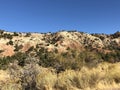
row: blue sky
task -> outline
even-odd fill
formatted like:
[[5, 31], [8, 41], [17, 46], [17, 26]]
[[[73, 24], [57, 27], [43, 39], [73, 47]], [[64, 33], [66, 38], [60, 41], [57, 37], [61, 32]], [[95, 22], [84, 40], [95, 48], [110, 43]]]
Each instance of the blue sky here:
[[120, 31], [120, 0], [0, 0], [0, 29], [4, 29], [8, 31], [27, 32], [55, 32], [61, 30], [76, 30], [91, 33], [113, 33], [117, 31]]

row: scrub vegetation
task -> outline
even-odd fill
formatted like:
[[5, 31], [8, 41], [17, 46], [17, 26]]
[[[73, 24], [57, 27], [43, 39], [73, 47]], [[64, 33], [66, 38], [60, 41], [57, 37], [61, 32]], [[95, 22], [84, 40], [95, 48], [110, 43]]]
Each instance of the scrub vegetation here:
[[[61, 44], [57, 42], [61, 42], [66, 38], [58, 34], [52, 34], [52, 36], [45, 34], [44, 41], [48, 43], [43, 46], [45, 44], [37, 44], [33, 46], [30, 46], [27, 50], [23, 52], [22, 49], [25, 49], [24, 45], [17, 44], [13, 39], [15, 37], [19, 37], [20, 34], [19, 34], [15, 32], [13, 34], [9, 34], [9, 33], [4, 35], [4, 31], [0, 31], [1, 38], [6, 38], [11, 40], [6, 44], [12, 47], [13, 45], [14, 47], [13, 51], [15, 51], [14, 55], [0, 57], [0, 90], [119, 90], [120, 88], [120, 49], [119, 45], [114, 42], [101, 48], [99, 47], [95, 48], [92, 44], [89, 44], [90, 42], [88, 42], [90, 38], [84, 40], [83, 39], [84, 43], [88, 43], [88, 45], [84, 44], [84, 49], [79, 50], [68, 45], [64, 52], [60, 52], [58, 48]], [[120, 33], [116, 31], [116, 33], [111, 35], [98, 34], [94, 34], [92, 35], [101, 39], [99, 40], [104, 40], [105, 36], [111, 39], [115, 39], [120, 37]], [[32, 33], [28, 33], [24, 35], [24, 38], [28, 38], [32, 36]], [[51, 51], [46, 47], [50, 47], [52, 44], [55, 48]], [[91, 42], [97, 42], [99, 39], [96, 38], [95, 40]], [[67, 32], [73, 34], [77, 31], [70, 31], [72, 32]], [[2, 54], [5, 50], [1, 50], [0, 54]], [[69, 37], [67, 38], [70, 38], [70, 34]], [[80, 33], [83, 34], [85, 33]], [[49, 46], [48, 44], [49, 41]], [[79, 48], [81, 47], [76, 47]]]

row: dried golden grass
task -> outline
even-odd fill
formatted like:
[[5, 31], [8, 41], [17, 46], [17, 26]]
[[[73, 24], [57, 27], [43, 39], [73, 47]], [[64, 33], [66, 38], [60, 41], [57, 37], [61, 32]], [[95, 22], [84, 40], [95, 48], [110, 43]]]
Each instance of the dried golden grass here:
[[89, 90], [89, 89], [92, 90], [96, 89], [100, 90], [109, 89], [107, 90], [112, 89], [118, 89], [120, 86], [120, 71], [119, 73], [120, 67], [120, 63], [114, 64], [104, 63], [99, 64], [96, 68], [91, 69], [84, 67], [79, 71], [67, 70], [66, 71], [59, 74], [57, 81], [57, 87], [62, 90], [70, 90], [72, 88], [76, 89]]
[[38, 85], [36, 85], [38, 89], [42, 90], [46, 89], [44, 90], [53, 90], [51, 89], [55, 87], [56, 79], [57, 81], [57, 75], [49, 69], [43, 68], [39, 68], [41, 69], [40, 72], [36, 77], [36, 84]]
[[[115, 90], [120, 90], [120, 70], [120, 63], [111, 64], [109, 63], [105, 63], [105, 62], [100, 64], [96, 67], [92, 68], [82, 67], [81, 70], [76, 71], [74, 70], [67, 70], [58, 74], [55, 71], [55, 70], [49, 68], [37, 67], [38, 70], [39, 68], [39, 73], [37, 74], [35, 79], [36, 83], [36, 86], [38, 90]], [[21, 90], [21, 89], [20, 82], [18, 86], [16, 82], [12, 82], [4, 85], [3, 86], [1, 90]], [[19, 86], [19, 89], [15, 89], [18, 88]]]

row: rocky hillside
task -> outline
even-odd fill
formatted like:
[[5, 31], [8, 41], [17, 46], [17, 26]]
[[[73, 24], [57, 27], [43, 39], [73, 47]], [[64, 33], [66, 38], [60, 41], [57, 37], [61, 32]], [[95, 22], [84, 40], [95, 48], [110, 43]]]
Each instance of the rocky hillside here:
[[76, 50], [83, 51], [87, 48], [91, 49], [92, 50], [97, 50], [99, 52], [108, 53], [114, 51], [114, 49], [120, 50], [120, 32], [116, 32], [116, 33], [110, 35], [102, 34], [90, 34], [81, 32], [73, 31], [62, 31], [54, 33], [22, 33], [12, 32], [8, 32], [1, 30], [0, 31], [0, 55], [1, 57], [6, 56], [11, 56], [15, 54], [17, 52], [26, 52], [30, 50], [31, 49], [37, 49], [44, 48], [48, 50], [49, 51], [53, 51], [57, 50], [59, 52], [67, 52], [68, 49], [72, 49]]
[[11, 32], [7, 32], [3, 30], [0, 30], [0, 90], [119, 90], [120, 84], [120, 71], [119, 73], [120, 67], [120, 32], [117, 32], [113, 34], [108, 35], [106, 34], [90, 34], [82, 32], [72, 31], [62, 31], [54, 33], [23, 33]]

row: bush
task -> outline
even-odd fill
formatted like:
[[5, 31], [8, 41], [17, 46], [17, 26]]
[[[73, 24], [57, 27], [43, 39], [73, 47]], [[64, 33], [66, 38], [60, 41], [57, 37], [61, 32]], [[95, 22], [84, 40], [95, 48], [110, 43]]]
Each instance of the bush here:
[[6, 44], [9, 45], [13, 45], [13, 41], [11, 40]]
[[12, 39], [14, 37], [10, 34], [5, 33], [3, 36], [6, 40], [6, 37], [8, 39]]
[[13, 59], [11, 57], [7, 56], [8, 57], [1, 57], [0, 60], [0, 69], [7, 69], [9, 63], [13, 62]]
[[0, 50], [0, 53], [4, 52], [4, 50]]
[[29, 52], [34, 50], [34, 46], [31, 46], [27, 51]]
[[26, 33], [25, 37], [30, 37], [31, 35], [31, 33]]
[[4, 32], [5, 31], [0, 29], [0, 34], [3, 34]]
[[40, 74], [39, 67], [37, 65], [33, 64], [30, 64], [26, 65], [23, 69], [23, 71], [21, 79], [22, 81], [21, 80], [22, 84], [22, 89], [25, 90], [38, 90], [36, 86], [36, 78], [38, 74], [39, 72]]
[[15, 32], [14, 33], [13, 35], [15, 36], [19, 36], [19, 34]]
[[15, 47], [14, 51], [18, 51], [23, 48], [23, 45], [20, 45], [16, 44]]
[[18, 61], [18, 65], [23, 66], [25, 65], [25, 59], [29, 56], [26, 54], [21, 52], [17, 52], [16, 54], [12, 56], [13, 59]]

